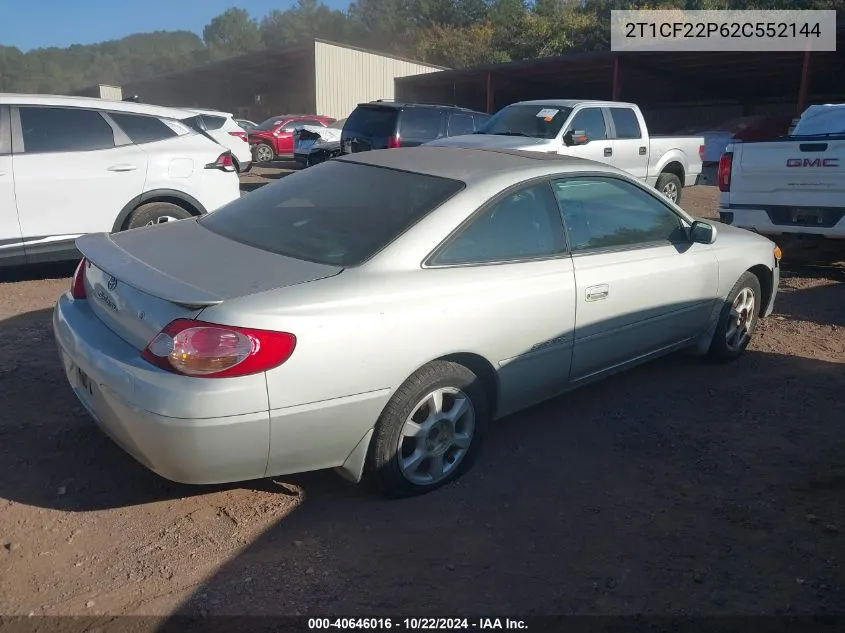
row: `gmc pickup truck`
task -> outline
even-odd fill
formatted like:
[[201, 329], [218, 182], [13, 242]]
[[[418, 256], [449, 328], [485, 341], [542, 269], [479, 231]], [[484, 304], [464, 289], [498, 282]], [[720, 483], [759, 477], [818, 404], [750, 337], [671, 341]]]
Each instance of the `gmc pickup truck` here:
[[845, 240], [845, 105], [812, 105], [803, 113], [790, 137], [783, 140], [735, 143], [728, 145], [719, 162], [717, 181], [720, 192], [719, 210], [721, 222], [755, 231], [781, 243], [791, 241], [796, 246], [800, 240], [810, 246], [829, 239]]
[[697, 184], [701, 176], [704, 145], [703, 136], [675, 137], [650, 136], [640, 109], [632, 103], [574, 100], [540, 100], [515, 103], [500, 110], [479, 130], [472, 134], [439, 139], [426, 144], [440, 146], [498, 148], [577, 156], [609, 164], [623, 170], [654, 187], [673, 202], [680, 203], [682, 188]]

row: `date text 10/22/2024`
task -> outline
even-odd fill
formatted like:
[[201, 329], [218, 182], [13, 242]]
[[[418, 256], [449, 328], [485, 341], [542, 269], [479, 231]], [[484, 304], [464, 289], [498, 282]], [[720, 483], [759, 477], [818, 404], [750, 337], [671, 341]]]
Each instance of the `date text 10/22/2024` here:
[[507, 618], [432, 618], [421, 617], [417, 618], [308, 618], [308, 630], [387, 630], [394, 629], [406, 631], [446, 630], [525, 630], [529, 627], [524, 620]]

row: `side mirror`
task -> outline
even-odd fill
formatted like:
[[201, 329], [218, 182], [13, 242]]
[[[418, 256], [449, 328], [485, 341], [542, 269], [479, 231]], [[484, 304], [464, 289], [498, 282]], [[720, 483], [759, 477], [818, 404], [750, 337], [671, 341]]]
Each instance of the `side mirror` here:
[[716, 241], [717, 235], [716, 227], [712, 224], [700, 221], [694, 221], [690, 228], [690, 239], [693, 243], [712, 244]]
[[563, 139], [566, 146], [578, 146], [587, 144], [590, 140], [584, 131], [576, 130], [569, 130], [564, 134]]

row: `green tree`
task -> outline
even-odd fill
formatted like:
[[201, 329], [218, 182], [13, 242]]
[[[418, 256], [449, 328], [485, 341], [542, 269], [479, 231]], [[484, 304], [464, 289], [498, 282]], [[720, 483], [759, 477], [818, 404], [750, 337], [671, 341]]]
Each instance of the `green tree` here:
[[203, 39], [212, 56], [219, 57], [228, 57], [258, 50], [262, 46], [262, 42], [257, 23], [251, 18], [246, 10], [239, 8], [231, 8], [214, 18], [203, 28]]

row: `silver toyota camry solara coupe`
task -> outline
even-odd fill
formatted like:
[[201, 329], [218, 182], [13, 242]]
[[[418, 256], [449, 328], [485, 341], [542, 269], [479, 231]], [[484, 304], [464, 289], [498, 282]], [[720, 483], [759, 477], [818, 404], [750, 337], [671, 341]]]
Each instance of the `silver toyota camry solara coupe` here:
[[57, 302], [53, 323], [62, 361], [73, 390], [101, 428], [138, 461], [167, 479], [194, 484], [231, 482], [333, 467], [352, 481], [370, 480], [388, 496], [405, 496], [435, 489], [466, 471], [477, 455], [489, 422], [656, 356], [683, 349], [724, 361], [741, 356], [759, 319], [771, 313], [779, 282], [779, 249], [758, 234], [691, 217], [645, 185], [605, 164], [556, 155], [475, 149], [421, 147], [352, 154], [291, 175], [205, 216], [121, 233], [86, 235], [76, 243], [84, 257], [68, 291]]

